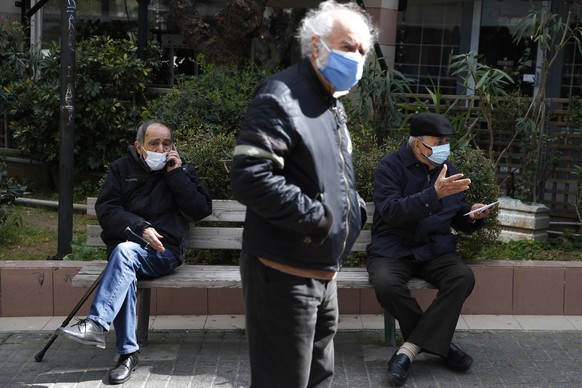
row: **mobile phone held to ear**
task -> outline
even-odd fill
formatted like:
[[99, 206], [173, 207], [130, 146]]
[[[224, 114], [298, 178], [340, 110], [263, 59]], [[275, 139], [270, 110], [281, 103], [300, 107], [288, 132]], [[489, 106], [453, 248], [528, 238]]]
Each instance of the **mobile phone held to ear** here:
[[[175, 160], [172, 159], [167, 162], [167, 166], [171, 168], [175, 166]], [[172, 151], [176, 151], [177, 150], [175, 144], [172, 144], [171, 149]]]

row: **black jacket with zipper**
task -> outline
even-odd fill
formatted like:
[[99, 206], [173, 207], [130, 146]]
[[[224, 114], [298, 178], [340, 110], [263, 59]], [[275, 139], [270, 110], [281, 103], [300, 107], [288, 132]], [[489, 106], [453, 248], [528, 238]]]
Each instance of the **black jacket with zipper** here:
[[128, 155], [113, 162], [109, 167], [108, 173], [95, 205], [98, 220], [103, 230], [101, 236], [108, 248], [108, 256], [116, 245], [127, 240], [126, 227], [130, 227], [132, 231], [141, 236], [144, 229], [152, 225], [163, 237], [161, 241], [165, 248], [169, 250], [183, 262], [189, 234], [189, 223], [200, 220], [212, 213], [212, 202], [209, 192], [192, 166], [186, 163], [168, 173], [165, 168], [159, 171], [151, 171], [132, 145], [128, 146]]
[[348, 254], [365, 221], [365, 205], [356, 192], [354, 171], [352, 165], [352, 147], [342, 104], [324, 89], [309, 61], [305, 60], [273, 76], [259, 87], [245, 115], [235, 149], [231, 174], [232, 189], [236, 199], [247, 206], [243, 237], [243, 250], [250, 254], [297, 267], [337, 271]]

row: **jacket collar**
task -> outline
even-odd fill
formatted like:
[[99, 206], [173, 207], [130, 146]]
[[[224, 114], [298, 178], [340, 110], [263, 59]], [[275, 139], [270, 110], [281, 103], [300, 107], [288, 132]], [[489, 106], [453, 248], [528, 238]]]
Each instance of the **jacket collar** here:
[[138, 165], [139, 164], [142, 169], [147, 172], [149, 173], [153, 172], [151, 170], [145, 162], [145, 160], [139, 155], [137, 151], [133, 145], [129, 145], [128, 148], [128, 155], [130, 159], [135, 161]]
[[299, 68], [301, 73], [314, 85], [316, 85], [317, 90], [322, 97], [331, 105], [335, 105], [336, 100], [329, 92], [322, 83], [315, 72], [318, 71], [314, 68], [309, 58], [304, 58], [299, 64]]
[[412, 151], [409, 147], [407, 141], [404, 141], [398, 150], [398, 154], [403, 164], [407, 167], [409, 167], [416, 164], [422, 163], [417, 159]]

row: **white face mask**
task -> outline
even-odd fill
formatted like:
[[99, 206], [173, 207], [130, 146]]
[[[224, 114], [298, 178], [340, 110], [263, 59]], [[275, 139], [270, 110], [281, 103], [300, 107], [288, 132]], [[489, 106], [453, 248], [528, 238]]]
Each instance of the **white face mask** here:
[[162, 153], [152, 152], [154, 151], [148, 151], [144, 149], [147, 155], [147, 158], [145, 158], [145, 161], [150, 168], [151, 170], [156, 171], [160, 170], [164, 168], [166, 164], [167, 154], [166, 152]]

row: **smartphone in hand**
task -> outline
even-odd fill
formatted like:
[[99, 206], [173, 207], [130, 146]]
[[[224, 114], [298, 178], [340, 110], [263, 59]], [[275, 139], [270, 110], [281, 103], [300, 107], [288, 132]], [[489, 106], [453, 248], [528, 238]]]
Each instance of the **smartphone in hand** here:
[[[175, 164], [175, 160], [174, 159], [167, 161], [167, 165], [169, 168], [173, 168]], [[175, 144], [172, 144], [171, 149], [172, 151], [176, 151], [177, 150]]]
[[471, 214], [478, 213], [483, 211], [494, 206], [499, 203], [499, 201], [495, 201], [495, 202], [488, 204], [477, 209], [476, 209], [464, 214], [463, 216], [467, 216]]

